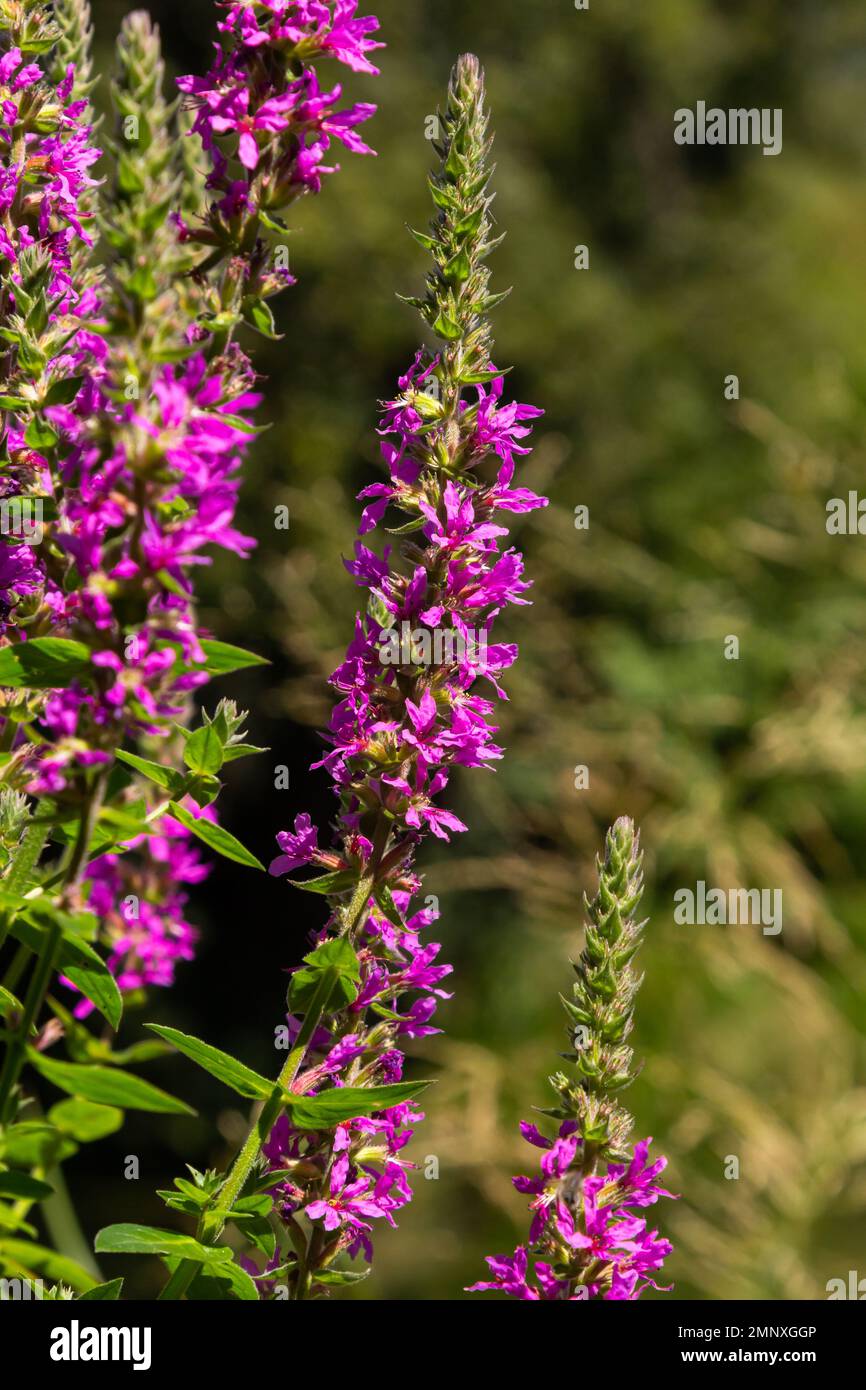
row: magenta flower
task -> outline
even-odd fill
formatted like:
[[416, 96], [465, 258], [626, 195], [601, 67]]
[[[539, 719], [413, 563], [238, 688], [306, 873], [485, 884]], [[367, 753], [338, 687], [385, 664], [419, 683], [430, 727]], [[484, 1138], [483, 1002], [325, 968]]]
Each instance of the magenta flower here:
[[318, 831], [312, 824], [308, 813], [301, 813], [296, 817], [294, 833], [282, 832], [278, 834], [277, 839], [282, 854], [274, 859], [269, 866], [269, 872], [273, 875], [280, 875], [309, 863], [317, 849]]

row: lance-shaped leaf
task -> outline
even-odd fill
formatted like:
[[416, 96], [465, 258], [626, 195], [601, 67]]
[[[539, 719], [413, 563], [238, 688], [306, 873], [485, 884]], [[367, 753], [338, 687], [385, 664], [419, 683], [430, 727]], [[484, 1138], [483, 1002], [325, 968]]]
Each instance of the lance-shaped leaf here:
[[413, 1099], [431, 1083], [427, 1081], [415, 1081], [372, 1087], [335, 1087], [315, 1096], [284, 1095], [283, 1099], [292, 1124], [300, 1129], [315, 1130], [328, 1129], [346, 1120], [369, 1115]]
[[213, 850], [221, 856], [238, 863], [264, 871], [262, 863], [238, 840], [231, 833], [202, 816], [197, 818], [173, 800], [169, 805], [170, 814]]
[[173, 769], [123, 750], [117, 750], [116, 755], [117, 759], [135, 770], [173, 795], [175, 795], [184, 782], [183, 776]]
[[293, 887], [322, 895], [330, 895], [344, 892], [356, 886], [358, 880], [356, 874], [350, 870], [336, 870], [309, 880], [300, 880], [292, 879], [288, 880]]
[[[115, 1032], [119, 1026], [123, 1008], [123, 1001], [116, 981], [105, 962], [89, 944], [76, 935], [72, 929], [61, 922], [63, 933], [57, 952], [56, 963], [58, 971], [72, 982], [99, 1011]], [[37, 908], [35, 903], [26, 916], [20, 915], [10, 925], [10, 934], [36, 954], [40, 953], [48, 928], [31, 919]], [[63, 919], [69, 915], [60, 913], [49, 904], [40, 905], [40, 911], [47, 909], [50, 915]]]
[[271, 664], [265, 658], [234, 645], [209, 639], [205, 639], [200, 643], [206, 657], [205, 670], [212, 675], [226, 674], [251, 667]]
[[119, 1301], [124, 1281], [121, 1277], [113, 1280], [97, 1285], [80, 1295], [79, 1301]]
[[196, 1038], [169, 1027], [147, 1023], [147, 1028], [168, 1042], [198, 1065], [242, 1096], [251, 1099], [265, 1099], [274, 1091], [274, 1083], [263, 1077], [232, 1056]]
[[35, 1069], [51, 1083], [70, 1094], [104, 1105], [162, 1113], [196, 1114], [190, 1106], [131, 1073], [119, 1069], [63, 1062], [48, 1057], [29, 1047], [27, 1056]]
[[76, 1261], [51, 1249], [26, 1241], [15, 1239], [3, 1239], [0, 1243], [0, 1262], [5, 1257], [12, 1263], [37, 1277], [42, 1277], [56, 1283], [64, 1283], [77, 1292], [83, 1293], [94, 1287], [97, 1281]]
[[60, 1134], [54, 1126], [42, 1121], [24, 1121], [7, 1127], [0, 1141], [0, 1155], [5, 1163], [21, 1168], [50, 1167], [75, 1154], [78, 1146], [69, 1138]]
[[181, 1233], [134, 1223], [120, 1223], [104, 1228], [97, 1233], [93, 1247], [97, 1254], [107, 1253], [173, 1256], [179, 1259], [188, 1259], [204, 1265], [218, 1265], [232, 1260], [232, 1253], [228, 1248], [206, 1246], [192, 1238]]
[[14, 1013], [20, 1014], [22, 1010], [22, 1005], [20, 1000], [8, 990], [4, 987], [0, 985], [0, 1017], [8, 1017]]
[[66, 686], [90, 665], [90, 652], [85, 644], [65, 638], [42, 637], [33, 639], [3, 648], [0, 652], [0, 686], [16, 688], [49, 688]]
[[12, 1170], [0, 1173], [0, 1197], [11, 1197], [33, 1201], [41, 1201], [52, 1195], [54, 1189], [47, 1183], [33, 1177], [29, 1174]]

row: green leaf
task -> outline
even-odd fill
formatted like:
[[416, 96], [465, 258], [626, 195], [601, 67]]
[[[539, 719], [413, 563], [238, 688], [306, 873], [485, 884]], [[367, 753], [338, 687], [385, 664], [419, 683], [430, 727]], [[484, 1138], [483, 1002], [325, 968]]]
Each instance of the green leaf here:
[[91, 1300], [114, 1301], [119, 1300], [124, 1281], [122, 1277], [106, 1282], [97, 1284], [81, 1295], [79, 1301]]
[[197, 774], [214, 774], [221, 768], [223, 761], [223, 743], [214, 724], [210, 723], [202, 726], [194, 731], [188, 739], [183, 750], [183, 761], [190, 770]]
[[460, 382], [467, 385], [484, 384], [489, 383], [510, 372], [511, 368], [503, 368], [492, 370], [483, 370], [477, 371], [467, 370], [461, 373], [460, 378]]
[[226, 1247], [210, 1247], [180, 1233], [133, 1223], [121, 1223], [104, 1228], [97, 1233], [94, 1244], [95, 1253], [141, 1254], [174, 1256], [179, 1259], [188, 1259], [207, 1265], [217, 1265], [231, 1260], [233, 1253]]
[[129, 1063], [139, 1063], [170, 1055], [171, 1049], [166, 1045], [156, 1041], [145, 1040], [134, 1044], [127, 1048], [112, 1052], [106, 1047], [99, 1046], [98, 1051], [98, 1060], [103, 1061], [109, 1065], [125, 1065]]
[[80, 1265], [74, 1260], [55, 1251], [26, 1241], [3, 1239], [2, 1244], [2, 1253], [10, 1257], [17, 1263], [38, 1275], [46, 1277], [53, 1282], [61, 1282], [70, 1286], [77, 1292], [86, 1292], [95, 1286], [96, 1280]]
[[444, 268], [444, 274], [447, 281], [452, 284], [461, 284], [469, 278], [471, 271], [469, 259], [465, 251], [461, 249], [447, 264]]
[[346, 1120], [368, 1115], [412, 1099], [429, 1085], [428, 1081], [398, 1083], [375, 1087], [342, 1087], [330, 1089], [317, 1096], [284, 1095], [283, 1101], [289, 1111], [292, 1124], [307, 1130], [328, 1129]]
[[77, 1145], [45, 1122], [25, 1121], [9, 1127], [4, 1133], [0, 1146], [4, 1162], [21, 1168], [48, 1167], [77, 1153]]
[[[114, 1030], [118, 1030], [123, 1010], [123, 1001], [117, 982], [104, 961], [92, 947], [66, 926], [58, 948], [56, 962], [57, 970], [69, 979], [99, 1011]], [[47, 930], [42, 924], [29, 919], [37, 910], [36, 902], [28, 910], [28, 916], [19, 916], [11, 923], [10, 934], [36, 954], [40, 952]], [[39, 903], [38, 909], [41, 914], [57, 916], [57, 910], [47, 903]]]
[[182, 785], [183, 779], [176, 771], [163, 765], [122, 750], [117, 750], [116, 757], [119, 761], [131, 767], [167, 791], [174, 792]]
[[398, 536], [412, 533], [420, 529], [426, 524], [427, 518], [422, 515], [396, 527], [388, 527], [384, 528], [389, 534]]
[[433, 177], [428, 178], [428, 184], [433, 200], [437, 207], [447, 211], [451, 208], [454, 202], [454, 193], [448, 186], [441, 186], [434, 181]]
[[224, 762], [227, 763], [244, 757], [261, 754], [270, 750], [266, 747], [261, 747], [245, 744], [237, 744], [235, 745], [230, 745], [224, 748], [223, 757]]
[[357, 874], [350, 870], [340, 870], [331, 872], [309, 880], [300, 880], [292, 879], [288, 880], [293, 886], [306, 891], [324, 895], [329, 895], [343, 892], [355, 886], [358, 880]]
[[436, 245], [436, 241], [432, 236], [418, 231], [407, 224], [409, 232], [422, 248], [428, 251], [433, 251]]
[[271, 340], [278, 341], [282, 335], [276, 333], [273, 313], [269, 305], [264, 300], [252, 300], [247, 302], [246, 311], [246, 321], [262, 335]]
[[172, 800], [169, 804], [169, 812], [204, 843], [220, 855], [235, 862], [264, 871], [264, 865], [248, 850], [228, 831], [203, 817], [196, 818], [188, 811]]
[[456, 141], [452, 140], [445, 163], [444, 168], [445, 173], [456, 182], [467, 169], [466, 161], [461, 156], [457, 147]]
[[[89, 857], [110, 851], [124, 850], [126, 842], [139, 838], [143, 834], [153, 834], [153, 828], [145, 823], [146, 807], [142, 800], [120, 808], [105, 806], [89, 843], [88, 850]], [[66, 844], [77, 842], [79, 827], [78, 819], [73, 819], [52, 828], [52, 838]]]
[[48, 1113], [48, 1119], [61, 1132], [80, 1142], [92, 1142], [116, 1131], [122, 1126], [124, 1118], [123, 1110], [75, 1097], [54, 1104]]
[[[15, 1232], [22, 1232], [34, 1239], [38, 1233], [35, 1226], [16, 1213], [13, 1207], [4, 1202], [0, 1201], [0, 1233], [6, 1232], [10, 1235]], [[2, 1241], [0, 1241], [0, 1247], [2, 1247]]]
[[68, 1063], [54, 1060], [29, 1047], [27, 1056], [35, 1069], [54, 1085], [70, 1094], [105, 1105], [162, 1113], [196, 1114], [190, 1106], [131, 1073], [114, 1068]]
[[0, 1196], [28, 1199], [34, 1201], [41, 1201], [53, 1194], [54, 1190], [49, 1184], [22, 1172], [6, 1171], [0, 1173]]
[[251, 667], [270, 664], [266, 659], [237, 646], [208, 639], [201, 641], [201, 646], [206, 656], [205, 670], [211, 675], [220, 675]]
[[329, 1268], [316, 1272], [313, 1277], [315, 1283], [330, 1286], [346, 1286], [357, 1283], [367, 1278], [373, 1270], [369, 1268], [359, 1271]]
[[0, 985], [0, 1017], [8, 1017], [12, 1012], [20, 1014], [22, 1010], [22, 1005], [15, 995], [4, 987]]
[[3, 648], [0, 652], [0, 685], [15, 688], [46, 688], [61, 687], [68, 684], [88, 667], [90, 658], [89, 648], [83, 643], [62, 638], [41, 637]]
[[241, 1095], [249, 1099], [264, 1099], [273, 1093], [274, 1083], [261, 1076], [230, 1055], [196, 1038], [169, 1027], [147, 1023], [147, 1027], [205, 1070]]
[[41, 452], [51, 449], [57, 444], [59, 436], [50, 423], [40, 416], [32, 416], [26, 427], [24, 437], [25, 443], [28, 447]]
[[257, 216], [264, 226], [283, 235], [290, 234], [293, 230], [286, 222], [275, 215], [262, 209], [257, 209]]
[[329, 1009], [352, 1003], [357, 996], [360, 977], [360, 964], [354, 949], [347, 937], [334, 937], [325, 941], [312, 952], [304, 957], [305, 965], [292, 975], [289, 990], [289, 1000], [292, 1011], [305, 1012], [308, 1007], [325, 971], [333, 972], [333, 986], [328, 1001]]
[[127, 279], [125, 285], [127, 291], [143, 302], [148, 303], [153, 300], [158, 292], [157, 282], [151, 266], [147, 265], [139, 265]]
[[482, 203], [476, 210], [458, 221], [454, 228], [455, 234], [462, 237], [467, 237], [472, 236], [479, 230], [485, 211], [485, 205]]
[[190, 596], [189, 590], [166, 569], [162, 569], [157, 572], [157, 577], [162, 587], [173, 593], [184, 600], [188, 600]]
[[380, 910], [390, 923], [403, 927], [405, 923], [395, 902], [390, 889], [385, 883], [379, 883], [374, 889], [374, 898]]
[[53, 406], [61, 404], [69, 404], [74, 399], [84, 382], [84, 376], [73, 376], [56, 380], [51, 384], [42, 402], [43, 406]]
[[[209, 1301], [225, 1299], [229, 1291], [239, 1299], [245, 1301], [259, 1301], [259, 1293], [253, 1280], [245, 1271], [232, 1261], [225, 1261], [218, 1264], [211, 1264], [194, 1279], [187, 1292], [187, 1297], [196, 1300], [201, 1299]], [[169, 1266], [172, 1270], [176, 1262], [170, 1261]]]
[[442, 311], [431, 326], [434, 332], [439, 336], [447, 341], [453, 341], [460, 338], [462, 330], [458, 324]]

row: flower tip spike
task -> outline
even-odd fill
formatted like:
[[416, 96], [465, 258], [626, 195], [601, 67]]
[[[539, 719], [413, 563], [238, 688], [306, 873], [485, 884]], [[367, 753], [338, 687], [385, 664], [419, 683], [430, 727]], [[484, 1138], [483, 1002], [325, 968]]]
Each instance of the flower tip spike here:
[[[633, 1027], [634, 1001], [641, 982], [630, 967], [644, 925], [632, 918], [643, 891], [638, 831], [630, 818], [621, 816], [607, 832], [604, 856], [598, 859], [599, 884], [595, 897], [586, 900], [586, 943], [575, 968], [573, 999], [563, 998], [574, 1050], [564, 1054], [574, 1073], [557, 1072], [550, 1079], [560, 1103], [545, 1113], [560, 1122], [556, 1136], [548, 1139], [533, 1126], [521, 1126], [525, 1140], [544, 1151], [540, 1175], [514, 1178], [516, 1189], [531, 1195], [533, 1218], [528, 1247], [518, 1247], [513, 1256], [495, 1256], [487, 1260], [493, 1279], [472, 1286], [526, 1300], [635, 1300], [648, 1287], [659, 1288], [653, 1277], [673, 1247], [635, 1213], [669, 1193], [654, 1182], [665, 1165], [664, 1158], [648, 1164], [649, 1140], [627, 1145], [633, 1121], [615, 1097], [634, 1078], [632, 1050], [625, 1043]], [[536, 1257], [534, 1274], [530, 1271], [529, 1253]]]

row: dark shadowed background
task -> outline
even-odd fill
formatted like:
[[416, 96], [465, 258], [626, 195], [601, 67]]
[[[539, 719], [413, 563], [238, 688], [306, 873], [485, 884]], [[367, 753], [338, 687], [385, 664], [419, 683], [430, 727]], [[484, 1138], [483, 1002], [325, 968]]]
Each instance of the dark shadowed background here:
[[[624, 812], [643, 826], [650, 912], [635, 1047], [647, 1066], [630, 1095], [639, 1135], [654, 1134], [682, 1200], [654, 1213], [677, 1247], [669, 1266], [678, 1297], [821, 1298], [829, 1279], [866, 1271], [866, 854], [866, 536], [828, 536], [825, 503], [866, 483], [866, 11], [858, 0], [593, 0], [585, 13], [566, 0], [380, 0], [382, 77], [350, 81], [351, 94], [380, 105], [368, 131], [378, 159], [345, 158], [320, 199], [299, 205], [290, 255], [299, 285], [277, 303], [282, 342], [256, 346], [272, 428], [254, 445], [239, 523], [260, 542], [252, 562], [227, 558], [202, 577], [203, 618], [217, 636], [267, 654], [271, 668], [225, 680], [218, 689], [250, 706], [252, 739], [272, 752], [231, 766], [221, 819], [267, 861], [275, 833], [306, 808], [322, 824], [331, 812], [325, 777], [308, 771], [329, 706], [325, 681], [350, 635], [356, 592], [339, 559], [352, 551], [358, 488], [377, 477], [376, 409], [414, 353], [420, 323], [394, 292], [417, 293], [427, 267], [404, 224], [426, 225], [426, 129], [458, 52], [474, 49], [486, 67], [497, 141], [496, 216], [509, 237], [494, 259], [496, 288], [515, 287], [496, 317], [497, 352], [515, 396], [546, 409], [522, 481], [554, 499], [518, 527], [535, 585], [533, 606], [504, 619], [522, 651], [501, 721], [508, 756], [495, 776], [468, 773], [451, 785], [471, 833], [425, 858], [456, 997], [438, 1015], [447, 1034], [416, 1046], [421, 1074], [437, 1076], [412, 1153], [438, 1158], [438, 1180], [417, 1179], [417, 1200], [377, 1242], [376, 1270], [356, 1296], [450, 1300], [483, 1271], [483, 1254], [512, 1248], [526, 1234], [525, 1203], [508, 1181], [535, 1161], [515, 1125], [547, 1099], [565, 1022], [557, 1000], [581, 944], [581, 899], [605, 825]], [[147, 1016], [196, 1033], [272, 1072], [288, 965], [298, 960], [317, 909], [284, 884], [220, 861], [192, 905], [203, 935], [197, 961], [125, 1028], [131, 1038]], [[221, 1163], [246, 1121], [217, 1084], [180, 1059], [155, 1063], [147, 1074], [197, 1105], [200, 1119], [131, 1117], [119, 1134], [73, 1159], [69, 1174], [89, 1233], [111, 1220], [169, 1221], [154, 1193], [188, 1162]], [[774, 159], [755, 148], [680, 148], [673, 141], [673, 111], [697, 102], [784, 109], [784, 151]], [[783, 889], [784, 929], [774, 938], [753, 927], [676, 926], [672, 894], [696, 883]], [[204, 70], [216, 24], [209, 0], [154, 4], [172, 73]], [[94, 0], [99, 62], [104, 70], [124, 4]], [[129, 1294], [150, 1295], [158, 1285], [155, 1263], [128, 1261]], [[290, 531], [274, 530], [274, 506], [291, 507]], [[274, 765], [290, 767], [290, 790], [274, 790]], [[123, 1179], [123, 1158], [140, 1157], [140, 1180]], [[739, 376], [740, 401], [725, 400], [724, 379]], [[589, 789], [574, 790], [575, 766], [589, 767]], [[589, 246], [590, 270], [573, 268], [579, 244]], [[723, 657], [727, 636], [739, 637], [739, 661]], [[589, 530], [573, 526], [578, 505], [589, 506]]]

